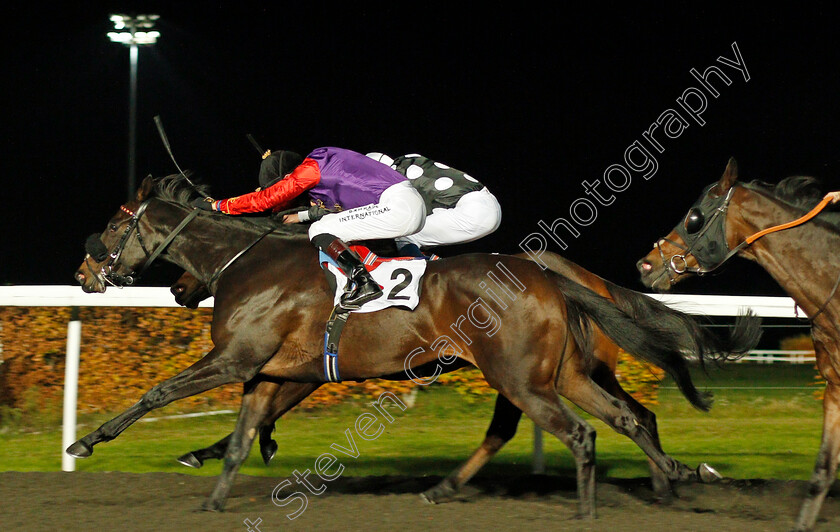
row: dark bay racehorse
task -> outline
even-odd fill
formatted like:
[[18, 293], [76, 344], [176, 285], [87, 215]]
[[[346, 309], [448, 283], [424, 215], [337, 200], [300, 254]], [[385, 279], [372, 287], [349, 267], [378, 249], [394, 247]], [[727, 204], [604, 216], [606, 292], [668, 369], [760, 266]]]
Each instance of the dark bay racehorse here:
[[737, 255], [756, 262], [767, 271], [809, 316], [819, 372], [826, 381], [822, 442], [808, 492], [797, 521], [796, 530], [812, 530], [827, 492], [836, 478], [840, 450], [840, 299], [837, 295], [840, 273], [840, 212], [825, 212], [795, 227], [758, 236], [758, 232], [802, 218], [822, 200], [815, 178], [797, 176], [784, 179], [774, 186], [759, 182], [739, 183], [736, 161], [731, 158], [721, 178], [707, 188], [671, 233], [656, 242], [653, 250], [637, 263], [643, 284], [658, 291], [667, 291], [674, 284], [690, 276], [711, 272], [731, 256]]
[[[471, 457], [438, 485], [426, 491], [423, 496], [428, 502], [442, 502], [454, 495], [515, 435], [522, 412], [508, 401], [503, 395], [498, 395], [493, 417], [484, 440]], [[655, 414], [636, 400], [622, 388], [615, 374], [620, 348], [597, 328], [593, 332], [593, 354], [596, 360], [591, 365], [590, 378], [610, 395], [626, 403], [640, 423], [651, 436], [657, 448], [661, 450]], [[622, 309], [628, 312], [662, 311], [660, 306], [633, 309], [632, 302], [637, 299], [638, 294], [609, 282], [559, 255], [547, 251], [540, 257], [549, 269], [574, 281], [613, 301]], [[279, 448], [272, 438], [276, 420], [320, 387], [321, 383], [287, 383], [280, 387], [275, 387], [270, 406], [260, 427], [260, 451], [264, 462], [268, 464]], [[198, 304], [211, 295], [204, 285], [186, 271], [170, 288], [178, 304], [196, 309]], [[178, 458], [179, 462], [190, 467], [199, 468], [209, 459], [223, 459], [231, 434], [211, 446], [187, 453]], [[653, 489], [659, 501], [669, 501], [673, 494], [668, 476], [648, 457]], [[701, 464], [698, 470], [704, 482], [718, 479], [716, 472], [705, 464]], [[400, 380], [409, 380], [411, 375], [399, 375]], [[529, 260], [527, 253], [514, 256]]]
[[[594, 516], [594, 430], [559, 398], [559, 393], [637, 443], [671, 480], [695, 480], [699, 472], [664, 455], [625, 402], [614, 399], [590, 379], [592, 331], [596, 326], [623, 349], [668, 371], [692, 405], [707, 410], [710, 402], [692, 384], [683, 354], [703, 358], [751, 349], [757, 340], [757, 322], [745, 318], [728, 343], [717, 339], [690, 318], [675, 312], [624, 312], [613, 303], [565, 277], [513, 256], [473, 254], [430, 262], [421, 283], [422, 300], [414, 311], [391, 310], [355, 315], [342, 336], [341, 375], [344, 381], [388, 377], [457, 357], [459, 365], [473, 364], [505, 399], [569, 447], [576, 461], [581, 515]], [[227, 445], [223, 472], [204, 508], [221, 510], [242, 461], [246, 458], [278, 386], [324, 383], [323, 330], [332, 309], [332, 297], [304, 228], [296, 225], [277, 227], [273, 221], [219, 215], [191, 209], [188, 203], [200, 194], [179, 175], [155, 180], [147, 177], [134, 200], [120, 208], [98, 240], [107, 252], [100, 252], [89, 238], [89, 254], [76, 276], [85, 292], [104, 292], [108, 284], [127, 285], [157, 256], [188, 271], [208, 288], [215, 298], [211, 337], [215, 347], [186, 370], [150, 389], [135, 405], [70, 446], [66, 452], [77, 457], [91, 456], [95, 445], [115, 438], [146, 413], [176, 400], [233, 382], [246, 383], [236, 428]], [[499, 315], [487, 302], [484, 279], [490, 271], [504, 271], [511, 296]], [[657, 304], [641, 294], [633, 306], [650, 309]]]

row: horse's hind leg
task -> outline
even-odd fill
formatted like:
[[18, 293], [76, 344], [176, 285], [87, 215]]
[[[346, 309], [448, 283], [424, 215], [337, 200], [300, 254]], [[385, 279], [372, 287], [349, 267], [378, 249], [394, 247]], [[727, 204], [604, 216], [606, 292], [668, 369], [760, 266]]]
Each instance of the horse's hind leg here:
[[[656, 448], [663, 453], [659, 437], [655, 414], [646, 408], [622, 388], [615, 375], [606, 365], [601, 364], [592, 372], [592, 380], [608, 393], [620, 400], [625, 402], [632, 412], [639, 423], [650, 435]], [[670, 482], [667, 476], [650, 457], [647, 457], [651, 478], [652, 488], [657, 498], [661, 501], [670, 501], [673, 494]]]
[[824, 417], [822, 441], [813, 474], [809, 482], [807, 495], [800, 510], [796, 525], [795, 531], [808, 531], [813, 529], [825, 498], [836, 478], [840, 456], [840, 385], [828, 381], [825, 391], [823, 403]]
[[671, 481], [704, 480], [701, 476], [703, 468], [692, 469], [664, 453], [659, 447], [653, 435], [642, 425], [626, 403], [610, 395], [593, 382], [588, 376], [576, 372], [562, 377], [558, 382], [558, 392], [589, 413], [603, 421], [617, 432], [626, 435], [636, 443]]
[[231, 488], [236, 474], [244, 461], [248, 456], [259, 426], [267, 414], [277, 384], [265, 381], [254, 383], [243, 395], [240, 411], [235, 430], [230, 436], [225, 452], [223, 469], [212, 493], [202, 507], [204, 510], [218, 511], [222, 510]]
[[[274, 430], [274, 422], [322, 385], [318, 383], [298, 383], [292, 382], [274, 383], [266, 381], [259, 388], [259, 394], [271, 394], [271, 402], [259, 428], [261, 457], [267, 466], [277, 450], [277, 443], [270, 437]], [[223, 439], [208, 447], [187, 453], [176, 459], [182, 464], [191, 467], [200, 468], [206, 460], [223, 458], [232, 434], [230, 434]]]
[[204, 465], [205, 460], [212, 459], [219, 459], [223, 457], [233, 433], [232, 433], [210, 446], [187, 453], [177, 458], [177, 461], [183, 465], [197, 469]]
[[430, 503], [436, 503], [443, 502], [454, 495], [515, 435], [522, 412], [500, 393], [495, 404], [494, 414], [484, 440], [477, 450], [460, 466], [436, 486], [421, 494], [424, 500]]
[[535, 390], [522, 386], [517, 389], [505, 391], [511, 402], [529, 417], [543, 430], [554, 435], [570, 449], [576, 462], [579, 505], [578, 517], [595, 519], [596, 515], [595, 490], [595, 445], [596, 431], [562, 401], [553, 388], [548, 386]]

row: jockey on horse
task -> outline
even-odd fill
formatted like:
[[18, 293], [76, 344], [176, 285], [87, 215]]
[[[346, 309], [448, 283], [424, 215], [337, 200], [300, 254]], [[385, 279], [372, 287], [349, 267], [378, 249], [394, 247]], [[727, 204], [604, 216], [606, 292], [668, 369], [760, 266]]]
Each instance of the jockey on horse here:
[[[419, 232], [395, 239], [399, 255], [425, 257], [421, 250], [428, 250], [439, 246], [463, 244], [477, 240], [496, 231], [501, 223], [501, 208], [495, 196], [480, 182], [466, 173], [418, 154], [403, 155], [395, 159], [380, 152], [369, 152], [367, 156], [389, 166], [406, 177], [423, 198], [427, 215], [424, 226]], [[271, 186], [287, 174], [282, 170], [289, 165], [289, 151], [268, 151], [264, 152], [259, 174], [260, 190]], [[323, 209], [310, 209], [309, 219], [313, 221], [327, 212]]]
[[422, 256], [421, 249], [425, 250], [439, 246], [461, 244], [477, 240], [496, 231], [501, 223], [501, 208], [495, 196], [481, 183], [466, 173], [418, 154], [409, 154], [394, 159], [377, 151], [366, 155], [389, 166], [408, 178], [412, 185], [424, 199], [427, 215], [424, 227], [416, 233], [397, 239], [397, 246], [402, 254]]
[[[497, 200], [485, 186], [464, 172], [416, 154], [405, 155], [394, 159], [377, 151], [366, 155], [386, 165], [406, 177], [422, 198], [427, 216], [420, 231], [394, 238], [400, 253], [404, 255], [425, 257], [422, 251], [438, 246], [468, 243], [483, 237], [497, 230], [501, 221], [501, 208]], [[259, 174], [259, 186], [254, 193], [226, 200], [197, 202], [196, 207], [232, 214], [269, 210], [277, 212], [290, 205], [291, 199], [273, 202], [269, 208], [259, 197], [269, 195], [268, 189], [276, 190], [281, 182], [294, 177], [303, 160], [298, 154], [285, 150], [264, 152]], [[366, 271], [360, 270], [355, 264], [347, 265], [348, 260], [358, 262], [358, 258], [350, 249], [342, 263], [331, 254], [356, 285], [355, 291], [342, 297], [342, 308], [357, 308], [366, 302], [377, 298], [382, 292]], [[316, 222], [325, 216], [336, 213], [325, 207], [323, 202], [312, 201], [313, 206], [306, 211], [283, 217], [286, 223], [310, 221]], [[322, 237], [310, 231], [310, 240], [325, 252], [338, 238], [331, 234]], [[382, 238], [366, 235], [346, 240]], [[347, 245], [340, 241], [336, 249], [343, 252]], [[279, 192], [275, 192], [275, 197], [286, 198]]]
[[359, 258], [345, 242], [369, 239], [392, 239], [413, 234], [422, 228], [425, 220], [425, 206], [422, 198], [404, 175], [360, 153], [335, 147], [316, 148], [298, 163], [300, 156], [291, 152], [281, 152], [279, 174], [285, 177], [268, 186], [244, 195], [221, 200], [198, 200], [193, 203], [195, 207], [232, 215], [282, 210], [304, 192], [308, 192], [312, 209], [284, 216], [284, 223], [313, 222], [308, 231], [310, 242], [335, 261], [354, 286], [341, 297], [341, 306], [346, 309], [358, 309], [365, 303], [381, 296], [382, 290], [369, 274]]

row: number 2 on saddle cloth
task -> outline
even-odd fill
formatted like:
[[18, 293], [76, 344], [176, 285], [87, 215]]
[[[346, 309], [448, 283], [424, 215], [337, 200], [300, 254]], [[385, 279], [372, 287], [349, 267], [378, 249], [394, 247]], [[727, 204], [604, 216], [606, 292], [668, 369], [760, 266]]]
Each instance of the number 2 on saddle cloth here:
[[328, 283], [334, 295], [334, 307], [326, 326], [324, 341], [324, 371], [327, 382], [340, 382], [338, 367], [338, 349], [341, 332], [348, 318], [350, 313], [362, 313], [378, 311], [390, 307], [399, 307], [412, 310], [419, 304], [420, 290], [420, 280], [425, 272], [427, 260], [438, 260], [436, 256], [425, 258], [408, 257], [384, 258], [377, 255], [364, 246], [350, 246], [361, 258], [363, 263], [383, 291], [383, 296], [364, 304], [361, 308], [349, 311], [341, 308], [339, 304], [342, 295], [350, 282], [335, 262], [321, 251], [319, 258], [319, 262], [326, 275]]

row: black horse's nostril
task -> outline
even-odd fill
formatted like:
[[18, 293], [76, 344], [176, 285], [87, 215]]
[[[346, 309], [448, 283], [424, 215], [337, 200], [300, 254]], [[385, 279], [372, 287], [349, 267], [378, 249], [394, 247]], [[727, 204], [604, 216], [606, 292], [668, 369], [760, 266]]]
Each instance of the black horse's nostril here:
[[652, 264], [645, 259], [644, 259], [637, 261], [637, 269], [642, 272], [648, 272], [652, 270]]

